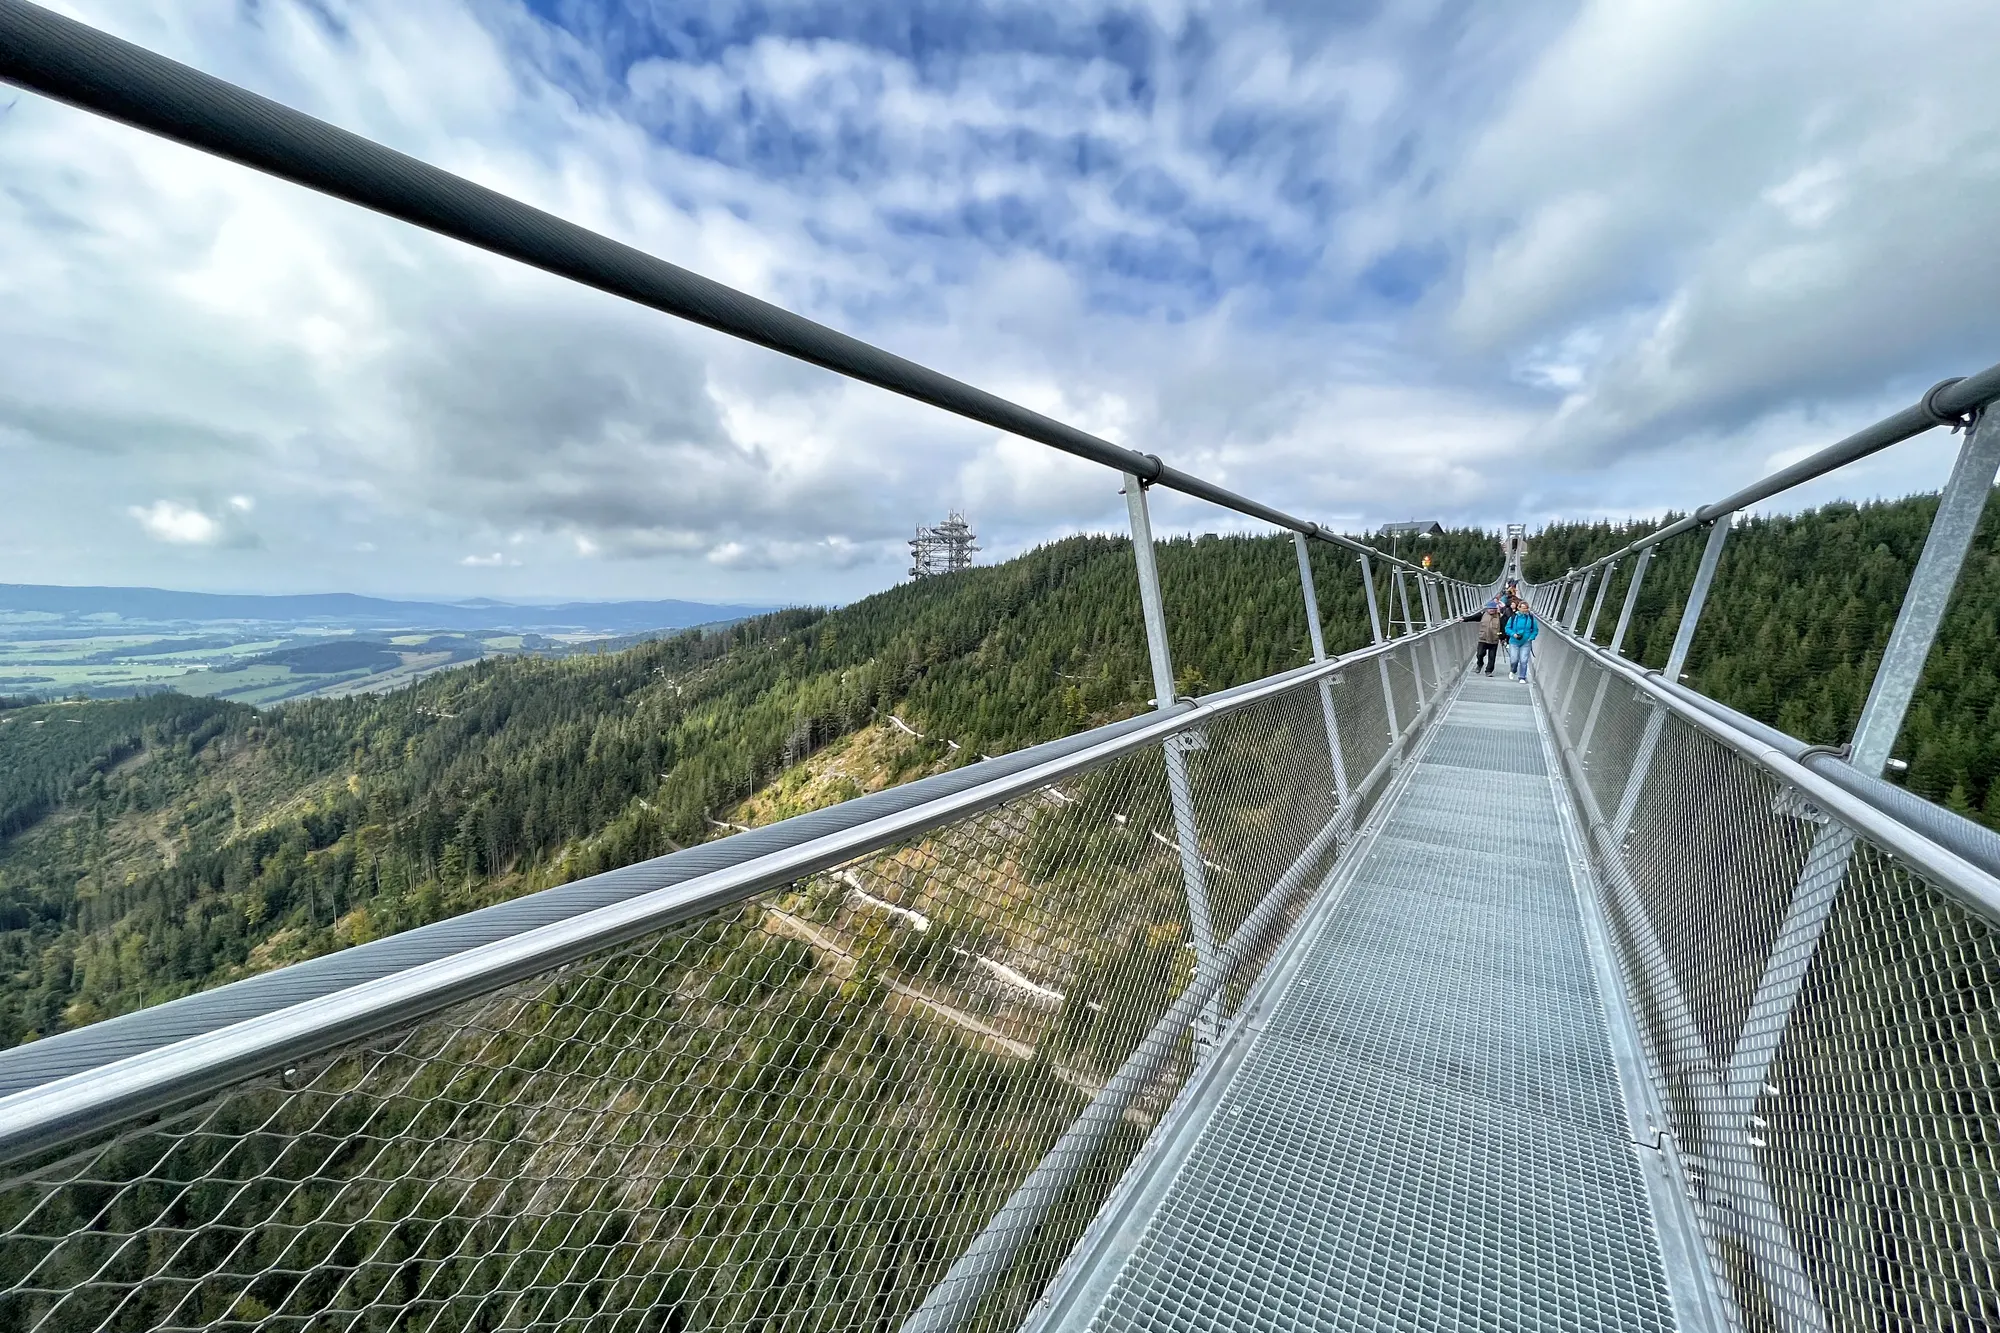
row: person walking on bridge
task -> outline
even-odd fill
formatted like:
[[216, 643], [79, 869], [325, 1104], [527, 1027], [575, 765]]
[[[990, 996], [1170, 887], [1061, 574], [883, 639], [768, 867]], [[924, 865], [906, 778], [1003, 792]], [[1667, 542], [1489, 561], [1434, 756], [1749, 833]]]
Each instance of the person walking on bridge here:
[[1463, 618], [1464, 622], [1478, 622], [1479, 630], [1474, 672], [1478, 673], [1483, 668], [1485, 675], [1493, 675], [1507, 612], [1497, 597], [1488, 601], [1483, 608]]
[[1510, 672], [1512, 678], [1525, 683], [1529, 680], [1529, 671], [1534, 642], [1539, 632], [1539, 624], [1525, 599], [1515, 598], [1512, 603], [1512, 610], [1505, 623], [1503, 633], [1509, 648]]

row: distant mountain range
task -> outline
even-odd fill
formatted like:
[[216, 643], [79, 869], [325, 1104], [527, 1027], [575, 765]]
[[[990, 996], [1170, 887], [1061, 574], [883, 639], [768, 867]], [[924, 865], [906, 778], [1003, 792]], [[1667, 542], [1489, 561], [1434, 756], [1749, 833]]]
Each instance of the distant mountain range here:
[[401, 601], [341, 593], [294, 595], [240, 595], [197, 593], [135, 587], [83, 587], [0, 584], [0, 613], [41, 613], [69, 619], [108, 617], [147, 623], [277, 622], [371, 628], [417, 627], [469, 631], [596, 631], [619, 634], [736, 620], [777, 609], [769, 606], [707, 603], [680, 600], [573, 602], [546, 606], [510, 604], [483, 598], [463, 603]]

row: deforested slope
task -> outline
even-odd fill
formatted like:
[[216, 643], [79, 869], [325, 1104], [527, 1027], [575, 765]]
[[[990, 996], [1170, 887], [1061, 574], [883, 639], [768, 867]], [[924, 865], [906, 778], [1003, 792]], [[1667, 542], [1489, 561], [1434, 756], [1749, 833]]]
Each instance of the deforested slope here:
[[[9, 1045], [716, 836], [728, 823], [765, 818], [1137, 713], [1152, 695], [1128, 542], [1078, 536], [1000, 564], [901, 586], [837, 610], [794, 609], [601, 654], [489, 659], [384, 695], [300, 701], [267, 710], [159, 697], [0, 711], [0, 765], [11, 824], [0, 837], [0, 1043]], [[1161, 543], [1160, 563], [1182, 692], [1199, 693], [1298, 665], [1308, 658], [1293, 546], [1288, 538], [1223, 536]], [[1353, 559], [1325, 547], [1315, 554], [1322, 613], [1335, 650], [1367, 642], [1367, 612]], [[1498, 574], [1500, 552], [1493, 535], [1461, 530], [1427, 545], [1444, 571], [1482, 580]], [[803, 762], [838, 743], [847, 765], [804, 784]]]

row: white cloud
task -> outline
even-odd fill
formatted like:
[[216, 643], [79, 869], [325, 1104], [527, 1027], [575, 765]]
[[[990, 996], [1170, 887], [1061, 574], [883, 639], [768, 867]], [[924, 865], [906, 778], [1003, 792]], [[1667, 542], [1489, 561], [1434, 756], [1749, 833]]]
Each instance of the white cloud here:
[[[1576, 378], [1549, 387], [1584, 395], [1577, 408], [1550, 421], [1545, 444], [1586, 450], [1603, 462], [1811, 403], [1852, 404], [1894, 384], [1905, 402], [1930, 381], [1990, 362], [2000, 329], [2000, 253], [1975, 238], [2000, 206], [2000, 86], [1987, 76], [1985, 51], [2000, 33], [2000, 11], [1968, 0], [1920, 0], [1892, 8], [1851, 2], [1824, 6], [1807, 25], [1786, 7], [1675, 0], [1589, 0], [1483, 128], [1445, 191], [1451, 225], [1468, 238], [1462, 283], [1448, 322], [1479, 349], [1527, 343], [1556, 347], [1588, 330], [1603, 344]], [[1924, 78], [1906, 76], [1911, 61], [1923, 62]]]
[[[965, 6], [917, 49], [863, 0], [807, 23], [786, 7], [676, 9], [722, 37], [699, 51], [649, 28], [644, 8], [570, 9], [575, 31], [552, 28], [515, 0], [79, 1], [87, 20], [1111, 438], [1323, 521], [1367, 525], [1415, 511], [1474, 522], [1696, 502], [1991, 357], [2000, 335], [2000, 258], [1985, 230], [2000, 206], [2000, 94], [1981, 62], [2000, 16], [1975, 0], [1917, 0], [1898, 10], [1836, 0], [1809, 26], [1781, 8], [1699, 0], [1533, 0], [1475, 12], [1395, 0], [1353, 18], [1340, 6], [994, 0]], [[899, 578], [910, 528], [966, 506], [994, 557], [1067, 531], [1122, 523], [1116, 478], [1073, 460], [23, 94], [0, 117], [0, 341], [0, 523], [21, 545], [20, 578], [131, 583], [166, 542], [207, 548], [181, 577], [247, 586], [484, 593], [841, 599]], [[1228, 527], [1211, 508], [1157, 496], [1161, 526]], [[140, 521], [108, 538], [94, 522], [108, 503]]]
[[155, 540], [172, 544], [191, 545], [211, 545], [222, 539], [224, 529], [218, 521], [197, 509], [168, 500], [161, 499], [148, 506], [132, 506], [127, 510], [137, 521], [146, 534]]

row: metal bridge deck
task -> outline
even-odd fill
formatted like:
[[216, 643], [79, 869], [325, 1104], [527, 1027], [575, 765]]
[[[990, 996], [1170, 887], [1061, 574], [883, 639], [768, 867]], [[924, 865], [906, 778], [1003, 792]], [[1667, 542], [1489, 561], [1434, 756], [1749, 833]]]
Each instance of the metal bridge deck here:
[[1468, 680], [1424, 747], [1338, 899], [1320, 913], [1286, 963], [1293, 970], [1250, 1015], [1189, 1114], [1105, 1223], [1096, 1262], [1047, 1311], [1049, 1325], [1098, 1330], [1672, 1329], [1673, 1311], [1528, 690], [1504, 678]]

